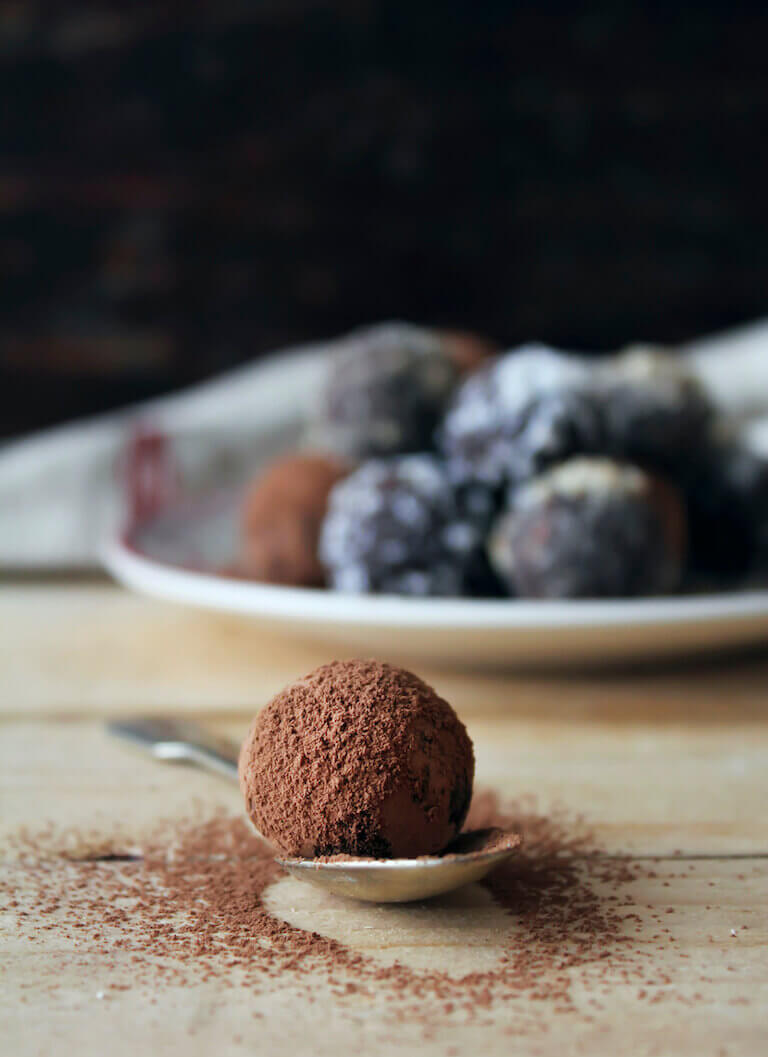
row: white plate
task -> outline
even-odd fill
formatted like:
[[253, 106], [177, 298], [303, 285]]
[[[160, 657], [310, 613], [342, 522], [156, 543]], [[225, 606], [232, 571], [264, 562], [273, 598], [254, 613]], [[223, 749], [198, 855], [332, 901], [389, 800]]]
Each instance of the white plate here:
[[330, 643], [329, 655], [374, 655], [464, 666], [520, 667], [524, 665], [601, 664], [619, 661], [638, 660], [752, 644], [768, 639], [768, 590], [630, 600], [545, 601], [519, 600], [414, 599], [391, 596], [355, 596], [325, 590], [285, 588], [235, 579], [210, 571], [231, 564], [236, 554], [238, 514], [235, 494], [219, 493], [168, 511], [107, 546], [104, 557], [109, 571], [126, 586], [165, 599], [255, 619], [272, 625], [283, 624], [300, 633]]
[[[236, 493], [211, 494], [173, 509], [108, 544], [103, 555], [107, 568], [126, 586], [165, 599], [245, 617], [271, 625], [284, 625], [291, 630], [329, 643], [329, 656], [372, 655], [393, 659], [438, 662], [455, 667], [506, 667], [609, 664], [752, 645], [768, 639], [768, 590], [629, 600], [559, 601], [439, 599], [420, 600], [393, 596], [356, 596], [321, 590], [284, 588], [229, 578], [214, 571], [232, 564], [237, 552], [238, 509]], [[264, 460], [295, 444], [323, 373], [327, 350], [317, 349], [313, 353], [289, 354], [249, 370], [236, 387], [239, 402], [250, 410], [248, 435], [228, 444], [228, 457], [238, 461], [244, 449]], [[174, 446], [194, 443], [207, 449], [212, 445], [210, 436], [189, 437], [177, 432], [184, 422], [174, 421]], [[227, 389], [227, 408], [232, 400], [231, 387]], [[243, 424], [235, 415], [233, 427]]]

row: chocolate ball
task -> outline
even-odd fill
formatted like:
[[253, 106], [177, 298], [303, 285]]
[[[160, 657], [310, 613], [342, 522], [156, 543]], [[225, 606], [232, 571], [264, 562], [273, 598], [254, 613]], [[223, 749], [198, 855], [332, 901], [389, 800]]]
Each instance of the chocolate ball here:
[[328, 663], [284, 689], [257, 716], [239, 754], [239, 776], [247, 813], [258, 830], [284, 855], [310, 857], [343, 854], [381, 858], [407, 858], [440, 852], [459, 833], [469, 807], [474, 773], [474, 754], [466, 729], [449, 704], [413, 673], [381, 662], [353, 660]]
[[425, 450], [432, 446], [434, 430], [461, 372], [455, 339], [445, 340], [435, 332], [406, 324], [393, 324], [370, 327], [352, 334], [342, 343], [332, 359], [325, 385], [320, 395], [315, 421], [310, 426], [310, 440], [323, 448], [354, 459]]
[[318, 536], [331, 489], [348, 471], [347, 465], [334, 457], [313, 453], [297, 453], [284, 456], [274, 461], [254, 481], [246, 493], [242, 509], [242, 537], [239, 570], [244, 576], [270, 583], [299, 586], [321, 586], [324, 581], [324, 571], [317, 555]]
[[768, 569], [768, 458], [750, 449], [735, 439], [724, 438], [700, 449], [687, 463], [681, 475], [683, 491], [688, 505], [691, 565], [692, 572], [707, 577], [734, 579], [755, 575], [762, 579]]
[[521, 597], [555, 598], [621, 597], [667, 593], [680, 585], [684, 563], [686, 530], [683, 502], [674, 488], [658, 478], [652, 477], [636, 467], [601, 458], [575, 458], [522, 485], [514, 494], [510, 511], [501, 517], [490, 534], [489, 553], [496, 573]]
[[556, 462], [578, 453], [599, 451], [602, 443], [601, 407], [591, 385], [592, 370], [583, 360], [540, 345], [531, 344], [508, 352], [470, 374], [456, 391], [437, 435], [439, 448], [446, 460], [451, 478], [460, 483], [482, 483], [492, 488], [521, 483]]
[[439, 330], [437, 334], [443, 345], [444, 350], [462, 375], [467, 374], [485, 364], [498, 353], [498, 346], [489, 339], [473, 332], [460, 330]]
[[714, 410], [703, 388], [682, 359], [658, 349], [644, 346], [633, 346], [596, 369], [595, 384], [600, 403], [605, 441], [602, 453], [673, 473], [691, 458], [707, 440], [714, 418]]
[[461, 496], [448, 478], [441, 462], [435, 456], [423, 454], [369, 460], [333, 488], [320, 536], [319, 551], [333, 588], [352, 593], [387, 593], [420, 596], [460, 596], [482, 550], [490, 501], [484, 509], [481, 495]]

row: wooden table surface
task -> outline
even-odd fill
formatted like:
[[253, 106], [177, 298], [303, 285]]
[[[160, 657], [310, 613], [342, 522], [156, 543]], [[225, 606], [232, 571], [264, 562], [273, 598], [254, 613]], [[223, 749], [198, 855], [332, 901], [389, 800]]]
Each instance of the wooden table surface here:
[[[109, 989], [118, 968], [97, 949], [81, 952], [77, 974], [63, 968], [66, 942], [53, 928], [26, 943], [22, 931], [36, 928], [37, 905], [27, 895], [26, 867], [10, 852], [15, 833], [44, 821], [108, 835], [111, 826], [140, 835], [158, 816], [186, 818], [195, 801], [237, 812], [240, 794], [220, 778], [139, 758], [105, 736], [103, 718], [128, 713], [191, 715], [236, 738], [276, 689], [330, 657], [322, 646], [272, 635], [241, 622], [139, 599], [103, 582], [15, 582], [0, 585], [0, 870], [17, 894], [17, 907], [0, 907], [0, 1052], [15, 1057], [33, 1055], [310, 1053], [595, 1054], [765, 1055], [768, 1044], [768, 651], [726, 661], [589, 675], [487, 675], [418, 668], [464, 717], [476, 744], [478, 784], [511, 799], [533, 794], [542, 813], [565, 806], [568, 817], [583, 816], [603, 854], [655, 865], [630, 886], [631, 901], [669, 914], [671, 943], [660, 951], [651, 946], [650, 919], [632, 933], [632, 945], [645, 948], [669, 982], [657, 1002], [643, 1001], [636, 986], [608, 967], [598, 1008], [575, 986], [576, 1008], [563, 1013], [539, 999], [535, 1016], [543, 1029], [515, 1030], [524, 1019], [521, 1001], [494, 1003], [479, 1020], [447, 1013], [426, 1028], [410, 1005], [400, 1011], [360, 994], [339, 997], [318, 968], [315, 1003], [310, 1006], [279, 978], [257, 996], [213, 978], [190, 987]], [[326, 898], [283, 878], [270, 890], [269, 907], [275, 915], [340, 940], [374, 961], [462, 972], [494, 963], [508, 919], [479, 890], [453, 902], [418, 908], [378, 908], [374, 929], [364, 907]]]

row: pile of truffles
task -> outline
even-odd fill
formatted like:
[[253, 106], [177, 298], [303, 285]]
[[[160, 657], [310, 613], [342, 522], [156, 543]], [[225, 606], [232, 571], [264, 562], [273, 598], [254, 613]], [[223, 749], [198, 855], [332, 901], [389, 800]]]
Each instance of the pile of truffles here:
[[471, 800], [475, 758], [467, 731], [449, 704], [413, 673], [384, 663], [356, 660], [327, 663], [284, 689], [257, 716], [239, 754], [239, 777], [248, 815], [258, 831], [284, 855], [306, 857], [346, 855], [380, 858], [409, 858], [442, 852], [461, 831]]
[[262, 581], [299, 586], [326, 586], [343, 592], [435, 596], [574, 598], [639, 596], [728, 584], [768, 572], [768, 463], [732, 436], [684, 361], [660, 350], [637, 346], [606, 360], [589, 360], [535, 344], [500, 353], [481, 338], [391, 323], [357, 332], [340, 343], [306, 432], [306, 451], [280, 459], [252, 483], [244, 502], [241, 572]]

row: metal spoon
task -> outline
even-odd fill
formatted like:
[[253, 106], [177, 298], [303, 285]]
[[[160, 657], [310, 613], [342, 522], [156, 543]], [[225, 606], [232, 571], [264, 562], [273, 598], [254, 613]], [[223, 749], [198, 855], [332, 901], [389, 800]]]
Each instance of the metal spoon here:
[[[505, 835], [501, 842], [488, 843], [489, 831], [479, 830], [463, 834], [455, 843], [456, 850], [443, 855], [406, 859], [377, 860], [347, 857], [334, 861], [276, 856], [276, 860], [283, 869], [297, 878], [336, 894], [364, 901], [401, 902], [420, 900], [436, 896], [481, 879], [517, 851], [521, 840], [517, 834]], [[134, 718], [107, 723], [107, 730], [112, 734], [131, 741], [159, 760], [190, 763], [237, 780], [238, 746], [228, 740], [220, 738], [191, 722], [171, 719]]]

